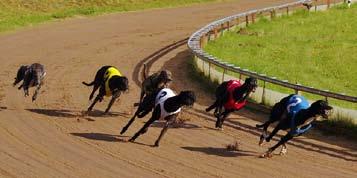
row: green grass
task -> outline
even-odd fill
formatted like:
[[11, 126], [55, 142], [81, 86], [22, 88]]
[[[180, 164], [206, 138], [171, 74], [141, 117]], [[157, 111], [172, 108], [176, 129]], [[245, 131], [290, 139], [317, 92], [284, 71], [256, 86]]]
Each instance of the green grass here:
[[29, 26], [48, 21], [56, 19], [61, 19], [79, 15], [82, 16], [89, 16], [117, 12], [135, 11], [139, 10], [183, 6], [200, 3], [230, 1], [228, 0], [0, 0], [0, 32], [8, 31], [16, 29], [20, 27]]
[[[357, 4], [353, 4], [350, 10], [344, 6], [339, 6], [323, 12], [316, 12], [298, 11], [294, 15], [286, 16], [270, 21], [266, 19], [262, 19], [256, 23], [251, 25], [247, 28], [246, 33], [237, 33], [238, 30], [225, 33], [223, 36], [214, 41], [210, 41], [204, 50], [217, 57], [244, 68], [271, 76], [275, 76], [279, 79], [288, 80], [292, 83], [298, 83], [308, 86], [312, 86], [319, 89], [326, 89], [334, 92], [343, 93], [353, 96], [357, 96], [357, 17]], [[357, 109], [357, 105], [350, 102], [333, 102], [345, 107]], [[282, 92], [292, 93], [292, 90], [279, 88], [273, 85], [268, 85], [268, 88], [275, 89]], [[310, 99], [322, 98], [317, 96], [307, 95]]]

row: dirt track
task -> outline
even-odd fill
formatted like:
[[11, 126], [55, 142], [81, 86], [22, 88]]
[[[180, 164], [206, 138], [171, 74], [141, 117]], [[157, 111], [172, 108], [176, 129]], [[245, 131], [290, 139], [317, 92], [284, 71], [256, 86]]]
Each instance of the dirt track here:
[[[357, 145], [341, 138], [323, 136], [315, 131], [307, 136], [296, 139], [288, 145], [289, 153], [284, 157], [277, 156], [269, 160], [256, 157], [268, 148], [269, 144], [262, 147], [257, 146], [259, 131], [252, 127], [267, 116], [256, 111], [242, 110], [228, 120], [223, 132], [213, 130], [214, 118], [201, 111], [212, 99], [199, 84], [192, 82], [187, 75], [187, 60], [189, 55], [185, 44], [171, 51], [152, 64], [151, 72], [163, 67], [173, 71], [176, 91], [189, 88], [195, 89], [199, 97], [198, 104], [192, 109], [187, 110], [180, 116], [191, 119], [183, 127], [170, 129], [158, 149], [151, 147], [161, 130], [160, 125], [155, 125], [144, 135], [137, 139], [137, 143], [127, 143], [122, 141], [139, 129], [147, 118], [134, 123], [125, 136], [120, 136], [119, 132], [133, 110], [132, 104], [138, 100], [139, 87], [136, 83], [138, 77], [137, 72], [143, 60], [159, 49], [188, 37], [191, 33], [211, 21], [244, 10], [285, 2], [284, 0], [242, 0], [235, 3], [214, 4], [189, 7], [109, 15], [92, 18], [79, 18], [19, 31], [15, 33], [0, 36], [0, 58], [2, 69], [0, 73], [0, 177], [357, 177]], [[87, 108], [90, 89], [81, 85], [81, 81], [90, 81], [99, 67], [106, 64], [118, 66], [122, 73], [127, 75], [131, 83], [130, 91], [121, 97], [121, 100], [114, 105], [112, 115], [102, 117], [101, 112], [105, 109], [108, 99], [96, 106], [98, 110], [86, 117], [81, 117], [81, 112]], [[30, 98], [24, 98], [22, 93], [11, 86], [17, 67], [22, 64], [28, 64], [34, 62], [42, 62], [47, 68], [46, 83], [36, 103], [31, 103]], [[240, 140], [240, 152], [227, 152], [224, 147], [235, 140]]]

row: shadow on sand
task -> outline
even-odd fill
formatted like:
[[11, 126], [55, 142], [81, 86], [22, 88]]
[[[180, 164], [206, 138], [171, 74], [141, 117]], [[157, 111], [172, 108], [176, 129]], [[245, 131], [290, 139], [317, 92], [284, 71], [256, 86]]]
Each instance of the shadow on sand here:
[[104, 141], [111, 142], [125, 142], [125, 140], [123, 138], [127, 136], [114, 135], [102, 133], [70, 133], [70, 134], [78, 137], [82, 137], [88, 139]]
[[229, 151], [225, 148], [221, 148], [205, 147], [180, 147], [186, 150], [197, 152], [201, 152], [204, 153], [208, 155], [214, 155], [224, 157], [231, 157], [248, 156], [252, 156], [256, 157], [257, 155], [257, 153], [249, 151], [245, 151], [241, 150], [237, 151]]
[[[171, 125], [170, 124], [170, 129], [172, 128], [176, 129], [174, 128], [180, 129], [178, 128], [191, 129], [201, 128], [201, 127], [194, 124], [186, 123], [186, 122], [184, 123], [175, 123]], [[150, 127], [152, 127], [163, 128], [166, 122], [164, 121], [158, 121], [153, 123], [152, 123]]]
[[80, 111], [64, 109], [25, 109], [28, 111], [44, 115], [53, 117], [68, 118], [79, 118], [88, 116], [93, 117], [117, 117], [119, 116], [124, 117], [128, 117], [128, 114], [125, 113], [115, 112], [104, 113], [103, 111], [96, 110], [89, 112], [84, 111]]

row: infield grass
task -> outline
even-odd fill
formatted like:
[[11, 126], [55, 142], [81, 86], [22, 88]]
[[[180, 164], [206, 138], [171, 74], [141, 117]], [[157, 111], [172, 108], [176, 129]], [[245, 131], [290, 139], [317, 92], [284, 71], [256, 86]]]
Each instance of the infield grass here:
[[216, 2], [231, 1], [229, 0], [0, 0], [0, 32], [2, 32], [16, 29], [20, 27], [29, 26], [48, 21], [56, 19], [61, 19], [76, 16], [90, 16], [108, 13], [132, 11], [157, 8], [164, 8], [181, 6], [185, 6], [199, 3]]
[[[357, 97], [357, 4], [353, 4], [351, 8], [341, 5], [333, 8], [327, 11], [316, 12], [298, 11], [292, 15], [288, 16], [283, 16], [272, 21], [262, 18], [256, 23], [251, 25], [244, 30], [237, 29], [226, 33], [221, 37], [214, 41], [210, 41], [204, 50], [217, 57], [242, 68], [246, 68], [250, 70], [276, 77], [282, 80], [287, 80], [293, 83], [298, 83], [320, 89], [324, 89]], [[345, 102], [333, 101], [334, 104], [350, 108], [357, 109], [357, 104]], [[293, 93], [293, 91], [273, 85], [267, 85], [268, 88], [286, 93]], [[322, 98], [317, 96], [307, 95], [308, 98], [313, 99]]]

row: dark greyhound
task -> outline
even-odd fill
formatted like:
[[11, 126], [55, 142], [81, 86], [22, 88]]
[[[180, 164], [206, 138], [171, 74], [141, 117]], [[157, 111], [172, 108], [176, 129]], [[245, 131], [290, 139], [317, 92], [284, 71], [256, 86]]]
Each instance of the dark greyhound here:
[[156, 141], [154, 146], [159, 146], [160, 141], [166, 132], [169, 126], [173, 123], [174, 123], [177, 117], [181, 110], [182, 105], [183, 106], [192, 106], [196, 100], [196, 98], [194, 92], [190, 91], [182, 91], [179, 95], [175, 95], [173, 91], [172, 90], [168, 88], [163, 88], [165, 89], [160, 90], [157, 95], [155, 99], [155, 107], [152, 116], [136, 134], [128, 141], [133, 142], [134, 142], [136, 138], [143, 134], [147, 132], [149, 126], [154, 122], [161, 119], [166, 121], [165, 125], [162, 130], [157, 140]]
[[[259, 125], [255, 125], [259, 128], [264, 127], [262, 135], [261, 134], [259, 145], [263, 144], [264, 140], [268, 142], [276, 135], [279, 130], [290, 130], [285, 136], [283, 136], [277, 144], [270, 148], [260, 157], [272, 157], [272, 154], [275, 149], [282, 145], [282, 149], [280, 152], [281, 156], [287, 153], [286, 143], [293, 138], [301, 135], [307, 132], [311, 128], [314, 121], [321, 116], [326, 119], [327, 119], [330, 112], [333, 108], [329, 106], [327, 102], [323, 100], [319, 100], [313, 103], [309, 107], [309, 104], [305, 98], [301, 96], [297, 95], [289, 95], [273, 106], [269, 120], [263, 124]], [[269, 136], [267, 136], [267, 129], [270, 124], [275, 122], [279, 121], [278, 125], [277, 125]]]
[[148, 77], [146, 77], [146, 64], [144, 64], [143, 72], [143, 76], [144, 80], [142, 83], [142, 85], [139, 103], [135, 103], [134, 106], [138, 105], [139, 106], [136, 111], [134, 115], [129, 121], [122, 129], [120, 133], [120, 134], [124, 134], [126, 131], [135, 120], [136, 117], [141, 118], [145, 117], [149, 112], [151, 112], [155, 105], [155, 99], [156, 95], [161, 89], [166, 88], [167, 88], [169, 84], [172, 80], [171, 76], [171, 72], [167, 70], [160, 71], [153, 74]]
[[[222, 129], [222, 126], [224, 121], [229, 115], [231, 113], [234, 111], [240, 110], [242, 108], [246, 105], [246, 100], [251, 93], [255, 91], [258, 85], [257, 84], [257, 80], [254, 78], [250, 77], [245, 79], [245, 81], [243, 85], [242, 86], [239, 80], [234, 80], [226, 81], [219, 85], [216, 90], [216, 101], [210, 106], [206, 109], [206, 113], [213, 109], [215, 109], [214, 114], [217, 119], [215, 127], [218, 128]], [[223, 107], [224, 111], [222, 112]]]
[[90, 83], [82, 82], [84, 85], [89, 86], [93, 86], [93, 89], [90, 95], [89, 100], [92, 100], [93, 97], [95, 92], [99, 89], [99, 92], [95, 99], [88, 109], [88, 111], [91, 111], [96, 103], [97, 101], [101, 102], [102, 101], [104, 96], [112, 96], [112, 98], [106, 110], [105, 109], [105, 113], [108, 113], [111, 107], [115, 101], [120, 96], [122, 92], [128, 90], [128, 79], [124, 76], [121, 75], [121, 74], [115, 67], [111, 66], [103, 66], [98, 70], [94, 79], [95, 80]]
[[169, 87], [169, 84], [172, 80], [172, 75], [170, 71], [166, 70], [164, 70], [154, 73], [148, 77], [147, 78], [146, 71], [146, 64], [144, 64], [143, 73], [143, 80], [141, 88], [141, 92], [140, 96], [139, 103], [135, 103], [134, 106], [139, 106], [145, 96], [148, 95], [155, 94], [153, 93], [157, 92], [163, 88], [165, 88]]
[[31, 65], [24, 65], [19, 68], [13, 84], [13, 86], [15, 86], [20, 82], [23, 80], [23, 83], [18, 87], [19, 91], [22, 87], [26, 96], [29, 96], [29, 88], [32, 87], [36, 87], [36, 89], [32, 98], [32, 101], [35, 101], [39, 92], [40, 89], [43, 84], [43, 80], [46, 74], [44, 67], [44, 66], [38, 63], [35, 63]]

